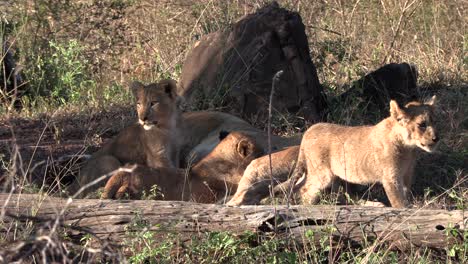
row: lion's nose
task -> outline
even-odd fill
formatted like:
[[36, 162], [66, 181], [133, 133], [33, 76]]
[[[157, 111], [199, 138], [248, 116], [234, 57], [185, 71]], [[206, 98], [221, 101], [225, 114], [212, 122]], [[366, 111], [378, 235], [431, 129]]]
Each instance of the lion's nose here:
[[439, 141], [439, 137], [436, 135], [434, 135], [432, 139], [434, 142], [438, 142]]

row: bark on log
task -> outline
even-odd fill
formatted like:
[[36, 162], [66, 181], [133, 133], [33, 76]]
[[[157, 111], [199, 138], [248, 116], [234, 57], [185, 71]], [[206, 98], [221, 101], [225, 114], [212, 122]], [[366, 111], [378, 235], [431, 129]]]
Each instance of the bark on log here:
[[[16, 216], [34, 216], [43, 219], [56, 219], [62, 211], [61, 224], [75, 226], [79, 230], [89, 230], [101, 239], [108, 239], [115, 243], [121, 242], [125, 237], [128, 224], [138, 216], [147, 223], [147, 227], [157, 235], [173, 233], [186, 237], [209, 231], [229, 231], [235, 233], [242, 233], [247, 230], [258, 232], [262, 235], [276, 234], [282, 237], [289, 237], [300, 243], [319, 243], [321, 237], [330, 236], [335, 241], [363, 244], [374, 241], [377, 245], [384, 242], [401, 249], [411, 246], [424, 246], [436, 248], [444, 248], [462, 240], [468, 218], [461, 210], [447, 211], [443, 210], [409, 209], [402, 210], [390, 208], [347, 206], [275, 206], [253, 206], [231, 207], [213, 204], [201, 204], [176, 201], [118, 200], [77, 199], [67, 205], [67, 199], [55, 198], [29, 194], [16, 195], [0, 194], [1, 224], [1, 233], [10, 231], [10, 226], [20, 219], [27, 219]], [[77, 231], [74, 235], [79, 236], [81, 232]]]

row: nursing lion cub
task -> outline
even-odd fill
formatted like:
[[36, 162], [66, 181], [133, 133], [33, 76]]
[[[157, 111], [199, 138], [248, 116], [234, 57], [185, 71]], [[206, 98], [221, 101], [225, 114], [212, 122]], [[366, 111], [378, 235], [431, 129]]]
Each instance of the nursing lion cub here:
[[[130, 88], [136, 100], [136, 109], [138, 113], [138, 123], [131, 125], [123, 130], [113, 139], [91, 157], [81, 172], [77, 181], [71, 190], [76, 191], [80, 187], [126, 164], [138, 164], [153, 167], [168, 167], [173, 168], [178, 167], [179, 159], [179, 147], [178, 145], [180, 114], [177, 101], [178, 97], [176, 93], [176, 83], [172, 80], [163, 80], [158, 83], [153, 83], [146, 86], [138, 82], [134, 82]], [[103, 185], [96, 184], [90, 187], [87, 191], [91, 191]]]
[[390, 101], [390, 116], [374, 126], [364, 126], [350, 127], [324, 123], [320, 123], [312, 126], [305, 133], [301, 143], [297, 165], [293, 176], [297, 178], [306, 173], [305, 179], [297, 186], [304, 202], [317, 202], [318, 193], [328, 187], [338, 177], [348, 182], [360, 184], [382, 183], [392, 207], [401, 208], [407, 205], [407, 192], [411, 186], [413, 173], [416, 161], [416, 149], [419, 148], [427, 152], [432, 152], [436, 146], [439, 138], [433, 124], [434, 97], [428, 102], [424, 103], [412, 102], [401, 108], [394, 100]]
[[286, 149], [271, 154], [271, 168], [270, 165], [270, 159], [269, 155], [262, 156], [252, 161], [245, 170], [238, 184], [237, 191], [226, 205], [253, 205], [258, 204], [260, 200], [268, 196], [270, 192], [269, 188], [273, 181], [273, 186], [276, 186], [288, 180], [288, 177], [291, 176], [295, 166], [299, 152], [299, 146], [293, 146]]
[[221, 198], [235, 191], [243, 171], [252, 160], [264, 153], [252, 137], [240, 132], [232, 132], [228, 134], [222, 131], [219, 135], [219, 144], [206, 156], [191, 168], [188, 172], [184, 169], [166, 168], [150, 168], [146, 166], [138, 166], [131, 172], [116, 172], [108, 181], [101, 197], [105, 199], [130, 197], [131, 198], [140, 198], [143, 192], [149, 192], [154, 185], [157, 185], [164, 199], [169, 200], [189, 200], [206, 203], [212, 203], [217, 201]]

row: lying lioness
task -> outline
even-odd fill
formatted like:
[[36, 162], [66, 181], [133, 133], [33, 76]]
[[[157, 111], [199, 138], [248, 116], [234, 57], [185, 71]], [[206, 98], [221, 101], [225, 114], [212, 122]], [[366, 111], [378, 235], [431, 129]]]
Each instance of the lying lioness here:
[[[220, 112], [208, 111], [201, 111], [199, 112], [188, 112], [182, 114], [181, 125], [181, 152], [182, 164], [192, 163], [196, 163], [213, 150], [219, 142], [218, 134], [222, 131], [237, 131], [249, 136], [254, 139], [256, 143], [264, 152], [268, 152], [268, 138], [267, 133], [254, 127], [244, 120], [230, 114]], [[272, 135], [272, 139], [271, 146], [274, 151], [278, 151], [287, 147], [300, 144], [302, 135], [301, 134], [290, 137], [283, 137]]]
[[140, 198], [143, 192], [149, 192], [153, 185], [157, 185], [163, 194], [164, 199], [169, 200], [189, 200], [206, 203], [213, 203], [236, 189], [242, 173], [250, 162], [257, 157], [263, 154], [261, 149], [252, 137], [242, 133], [236, 132], [227, 133], [222, 131], [219, 135], [220, 143], [206, 156], [189, 170], [170, 168], [150, 168], [146, 166], [137, 166], [133, 172], [118, 172], [109, 179], [104, 189], [102, 196], [103, 199], [128, 197], [135, 198]]

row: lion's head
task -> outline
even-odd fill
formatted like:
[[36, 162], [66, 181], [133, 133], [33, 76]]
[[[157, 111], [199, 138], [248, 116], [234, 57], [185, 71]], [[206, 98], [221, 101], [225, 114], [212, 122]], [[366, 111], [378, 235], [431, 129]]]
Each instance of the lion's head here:
[[146, 85], [136, 81], [131, 84], [130, 88], [136, 100], [136, 104], [139, 122], [145, 130], [150, 130], [156, 127], [169, 127], [173, 126], [177, 115], [179, 112], [178, 102], [179, 98], [176, 92], [177, 86], [175, 81], [169, 79], [167, 80], [163, 80], [157, 83], [153, 83]]
[[229, 132], [221, 131], [219, 135], [220, 142], [215, 148], [194, 167], [196, 167], [206, 175], [208, 174], [214, 178], [224, 181], [227, 181], [237, 185], [243, 172], [250, 162], [263, 154], [263, 150], [253, 138], [242, 132]]
[[428, 152], [432, 152], [436, 148], [439, 138], [437, 131], [433, 124], [434, 120], [434, 106], [436, 98], [434, 95], [428, 102], [423, 103], [415, 102], [411, 102], [402, 107], [401, 107], [393, 99], [390, 103], [390, 110], [391, 116], [397, 123], [399, 127], [399, 130], [405, 145], [412, 146], [416, 146]]

